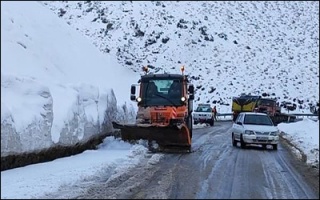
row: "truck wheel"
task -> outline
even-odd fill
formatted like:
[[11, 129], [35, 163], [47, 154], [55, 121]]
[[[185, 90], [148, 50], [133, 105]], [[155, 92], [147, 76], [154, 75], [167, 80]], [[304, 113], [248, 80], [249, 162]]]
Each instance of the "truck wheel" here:
[[[193, 127], [192, 116], [190, 116], [192, 115], [188, 116], [187, 121], [187, 125], [189, 129], [190, 137], [191, 139], [192, 137], [192, 131]], [[196, 125], [196, 122], [195, 123]]]
[[211, 119], [209, 122], [210, 126], [214, 126], [214, 119]]
[[192, 151], [191, 146], [189, 147], [187, 147], [187, 151], [188, 153], [192, 153]]

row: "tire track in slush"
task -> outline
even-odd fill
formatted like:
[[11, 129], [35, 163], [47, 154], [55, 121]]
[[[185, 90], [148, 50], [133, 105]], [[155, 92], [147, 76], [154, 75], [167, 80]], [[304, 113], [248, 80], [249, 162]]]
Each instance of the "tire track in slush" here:
[[[226, 158], [232, 155], [230, 149], [229, 149], [222, 152], [216, 162], [211, 162], [211, 164], [207, 167], [212, 170], [202, 176], [204, 179], [203, 183], [199, 186], [200, 189], [198, 193], [197, 191], [196, 197], [197, 199], [212, 198], [216, 198], [213, 196], [217, 196], [221, 197], [222, 196], [226, 198], [229, 198], [231, 190], [226, 190], [226, 188], [232, 184], [232, 180], [229, 178], [234, 176], [234, 169], [232, 170], [226, 170], [222, 172], [220, 169], [222, 168], [223, 169], [226, 163], [225, 163], [223, 158]], [[226, 180], [225, 177], [229, 177]]]
[[[207, 163], [211, 161], [213, 159], [217, 159], [221, 157], [223, 153], [224, 152], [220, 152], [220, 150], [225, 151], [227, 150], [227, 143], [218, 143], [220, 145], [216, 145], [218, 140], [222, 141], [221, 140], [221, 137], [225, 137], [221, 134], [217, 134], [217, 132], [222, 132], [220, 131], [224, 129], [224, 127], [220, 127], [217, 129], [215, 129], [209, 132], [204, 136], [202, 136], [196, 140], [195, 145], [199, 145], [198, 150], [201, 154], [198, 159], [198, 161], [201, 165], [202, 168], [199, 170], [203, 170], [207, 168]], [[199, 143], [200, 138], [201, 139], [201, 143]], [[204, 142], [202, 142], [202, 141], [206, 141]]]
[[[230, 179], [225, 179], [220, 176], [233, 176], [233, 170], [220, 172], [222, 171], [218, 170], [221, 168], [223, 169], [225, 164], [225, 160], [228, 160], [228, 157], [232, 156], [231, 151], [232, 149], [230, 148], [228, 136], [230, 131], [230, 127], [222, 126], [221, 128], [214, 130], [215, 134], [212, 134], [210, 140], [211, 144], [208, 147], [206, 142], [202, 146], [203, 151], [200, 153], [202, 153], [199, 157], [199, 161], [201, 164], [200, 170], [202, 170], [201, 176], [202, 180], [199, 184], [198, 188], [199, 188], [196, 194], [195, 198], [203, 199], [204, 198], [213, 198], [213, 194], [217, 192], [216, 188], [219, 188], [219, 183], [215, 182], [221, 180], [225, 180], [221, 190], [217, 190], [229, 193], [229, 191], [224, 189], [225, 185], [230, 185]], [[229, 196], [228, 194], [224, 194], [224, 196]]]
[[281, 174], [286, 183], [290, 184], [290, 194], [292, 194], [292, 197], [287, 197], [290, 198], [311, 199], [319, 199], [319, 196], [316, 196], [311, 189], [311, 188], [304, 184], [302, 176], [287, 162], [287, 159], [285, 159], [283, 154], [278, 154], [275, 156], [275, 160], [276, 160], [278, 165], [277, 166], [278, 170], [282, 169], [280, 170], [284, 173]]
[[282, 148], [280, 143], [278, 151], [274, 151], [269, 149], [265, 150], [259, 147], [252, 146], [247, 149], [242, 149], [238, 146], [234, 148], [231, 144], [231, 133], [229, 132], [226, 140], [227, 144], [226, 150], [222, 151], [219, 160], [212, 159], [208, 154], [208, 153], [215, 148], [208, 148], [203, 154], [204, 162], [203, 166], [211, 169], [207, 177], [203, 173], [203, 183], [199, 185], [199, 190], [196, 194], [195, 198], [227, 199], [234, 198], [258, 199], [289, 198], [300, 198], [304, 199], [309, 198], [318, 198], [315, 194], [306, 184], [299, 174], [294, 169], [285, 157], [286, 150]]
[[219, 160], [222, 159], [224, 152], [228, 152], [227, 147], [228, 145], [224, 135], [226, 135], [230, 126], [223, 123], [216, 126], [208, 128], [201, 129], [194, 135], [196, 136], [193, 141], [193, 145], [198, 149], [188, 156], [184, 157], [180, 160], [180, 166], [188, 166], [183, 170], [176, 168], [176, 181], [172, 183], [170, 199], [192, 199], [199, 198], [199, 192], [201, 188], [205, 190], [206, 180], [210, 172], [214, 165], [215, 160]]

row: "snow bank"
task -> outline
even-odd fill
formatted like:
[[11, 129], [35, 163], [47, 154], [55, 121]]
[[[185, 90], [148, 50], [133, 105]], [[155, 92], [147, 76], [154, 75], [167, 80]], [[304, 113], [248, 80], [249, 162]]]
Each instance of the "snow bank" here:
[[53, 119], [52, 104], [52, 97], [48, 88], [31, 79], [25, 78], [19, 78], [12, 76], [1, 75], [1, 103], [4, 108], [4, 113], [1, 113], [1, 153], [5, 152], [16, 151], [32, 150], [50, 147], [52, 143], [50, 133]]
[[284, 132], [284, 133], [283, 137], [287, 139], [292, 142], [292, 143], [306, 154], [307, 158], [307, 163], [310, 164], [319, 164], [319, 120], [315, 121], [312, 120], [307, 118], [302, 119], [304, 120], [298, 122], [292, 123], [282, 123], [278, 124], [278, 127], [280, 131]]
[[100, 93], [98, 88], [91, 85], [82, 84], [78, 86], [51, 86], [51, 89], [34, 80], [27, 78], [19, 78], [12, 76], [1, 75], [1, 85], [2, 89], [1, 102], [2, 107], [1, 116], [2, 133], [1, 134], [1, 152], [3, 156], [6, 153], [28, 152], [50, 147], [54, 144], [58, 144], [72, 145], [80, 141], [86, 140], [95, 134], [102, 132], [101, 127], [106, 126], [111, 132], [111, 121], [118, 117], [118, 111], [110, 108], [117, 108], [117, 102], [112, 89]]
[[[70, 145], [86, 140], [92, 136], [101, 132], [112, 131], [111, 121], [116, 119], [127, 121], [134, 118], [134, 107], [128, 102], [130, 84], [138, 81], [138, 75], [122, 67], [111, 57], [102, 53], [88, 40], [58, 17], [52, 13], [39, 2], [1, 2], [1, 49], [1, 100], [1, 156], [11, 153], [26, 152], [43, 149], [57, 144]], [[128, 78], [120, 79], [123, 75]]]

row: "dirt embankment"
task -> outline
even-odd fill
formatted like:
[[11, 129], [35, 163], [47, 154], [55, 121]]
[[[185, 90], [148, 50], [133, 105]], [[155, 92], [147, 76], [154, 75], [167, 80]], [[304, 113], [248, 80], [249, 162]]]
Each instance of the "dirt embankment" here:
[[22, 167], [27, 165], [39, 163], [46, 162], [54, 160], [58, 158], [65, 157], [81, 153], [87, 150], [92, 149], [96, 149], [98, 145], [102, 143], [104, 138], [108, 136], [114, 135], [116, 133], [102, 133], [93, 137], [88, 140], [81, 143], [80, 142], [72, 146], [65, 146], [59, 145], [39, 151], [35, 152], [31, 152], [13, 155], [9, 155], [1, 157], [1, 171], [11, 169], [18, 167]]

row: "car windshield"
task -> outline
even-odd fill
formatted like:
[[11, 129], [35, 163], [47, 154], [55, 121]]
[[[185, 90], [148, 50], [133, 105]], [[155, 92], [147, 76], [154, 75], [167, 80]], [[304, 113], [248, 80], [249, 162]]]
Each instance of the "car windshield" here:
[[244, 124], [261, 125], [273, 126], [273, 123], [269, 116], [263, 115], [245, 115], [244, 122]]
[[196, 112], [212, 112], [212, 111], [211, 107], [197, 107]]

